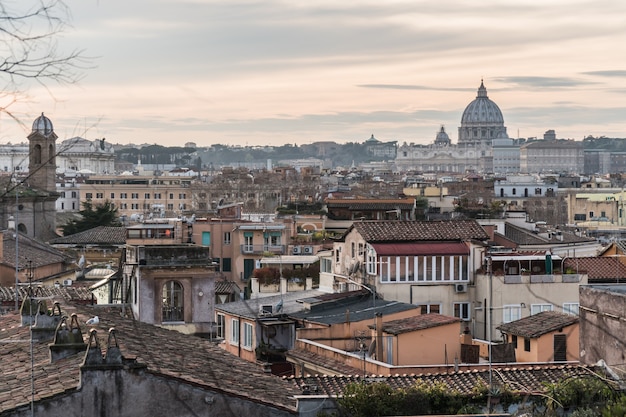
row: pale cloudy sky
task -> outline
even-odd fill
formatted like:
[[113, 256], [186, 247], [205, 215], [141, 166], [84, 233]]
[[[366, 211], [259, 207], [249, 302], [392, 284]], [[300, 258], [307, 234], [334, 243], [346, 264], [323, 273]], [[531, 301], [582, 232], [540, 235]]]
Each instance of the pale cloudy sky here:
[[[90, 139], [105, 137], [112, 143], [155, 143], [171, 146], [191, 141], [203, 146], [218, 143], [235, 145], [304, 144], [317, 141], [362, 142], [372, 134], [381, 141], [431, 143], [442, 124], [455, 143], [463, 109], [474, 99], [482, 77], [491, 99], [500, 105], [510, 137], [541, 137], [546, 130], [555, 129], [559, 138], [581, 139], [588, 135], [626, 137], [626, 1], [586, 0], [425, 0], [65, 0], [72, 13], [72, 23], [59, 42], [64, 49], [82, 48], [94, 61], [78, 85], [30, 89], [30, 101], [13, 107], [28, 123], [43, 111], [52, 121], [61, 140], [78, 135]], [[4, 117], [0, 121], [0, 143], [21, 141], [28, 134]]]

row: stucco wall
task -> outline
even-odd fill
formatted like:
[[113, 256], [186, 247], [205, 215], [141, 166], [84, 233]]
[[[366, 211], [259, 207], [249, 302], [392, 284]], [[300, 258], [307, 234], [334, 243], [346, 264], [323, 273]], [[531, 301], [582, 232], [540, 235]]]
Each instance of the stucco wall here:
[[580, 343], [580, 361], [585, 364], [593, 364], [602, 359], [610, 366], [622, 364], [626, 362], [626, 325], [623, 314], [626, 310], [626, 297], [624, 293], [612, 292], [607, 289], [600, 289], [589, 287], [580, 287], [580, 332], [581, 336]]

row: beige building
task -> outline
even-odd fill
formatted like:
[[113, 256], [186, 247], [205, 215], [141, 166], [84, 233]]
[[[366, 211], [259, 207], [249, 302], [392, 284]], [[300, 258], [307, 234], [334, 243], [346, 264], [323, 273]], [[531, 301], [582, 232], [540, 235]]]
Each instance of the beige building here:
[[191, 210], [192, 194], [190, 187], [193, 180], [189, 177], [171, 176], [148, 176], [121, 175], [117, 176], [91, 176], [85, 180], [84, 184], [80, 185], [80, 202], [90, 201], [95, 205], [102, 204], [106, 201], [111, 202], [118, 211], [119, 216], [125, 215], [129, 218], [142, 216], [146, 218], [173, 217], [186, 214]]
[[583, 143], [579, 141], [569, 140], [544, 140], [546, 139], [527, 143], [520, 147], [520, 171], [523, 173], [542, 173], [546, 172], [563, 173], [580, 173], [584, 172], [584, 156]]
[[474, 279], [474, 272], [480, 264], [479, 242], [487, 240], [488, 236], [480, 225], [474, 221], [461, 220], [457, 221], [370, 221], [356, 222], [349, 228], [340, 241], [334, 242], [332, 258], [332, 272], [320, 272], [320, 287], [342, 291], [361, 286], [372, 288], [386, 300], [393, 300], [418, 305], [422, 313], [438, 313], [471, 321], [471, 299], [470, 285]]
[[569, 315], [553, 311], [544, 311], [516, 321], [500, 325], [497, 329], [504, 334], [505, 342], [511, 345], [514, 349], [516, 362], [556, 362], [579, 361], [579, 320], [578, 316]]

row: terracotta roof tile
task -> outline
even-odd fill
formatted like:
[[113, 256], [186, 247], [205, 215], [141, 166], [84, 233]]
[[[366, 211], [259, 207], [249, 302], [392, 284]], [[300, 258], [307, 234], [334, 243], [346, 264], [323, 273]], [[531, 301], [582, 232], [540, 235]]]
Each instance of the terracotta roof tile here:
[[449, 241], [472, 240], [487, 240], [489, 237], [483, 228], [474, 220], [454, 220], [452, 221], [369, 221], [355, 222], [348, 231], [348, 232], [353, 228], [357, 230], [367, 242], [418, 241]]
[[97, 227], [78, 233], [53, 239], [49, 243], [53, 245], [60, 244], [60, 245], [67, 244], [75, 245], [86, 244], [97, 244], [124, 245], [126, 241], [126, 227], [97, 226]]
[[560, 312], [552, 311], [545, 311], [518, 320], [500, 325], [497, 329], [503, 332], [524, 337], [535, 338], [570, 325], [576, 324], [579, 320], [577, 316], [565, 314]]
[[[139, 322], [128, 316], [121, 316], [119, 308], [70, 305], [62, 303], [62, 314], [77, 313], [81, 324], [94, 315], [99, 315], [99, 323], [94, 326], [101, 346], [106, 347], [109, 328], [114, 327], [121, 352], [124, 358], [136, 358], [139, 363], [147, 366], [146, 372], [165, 377], [170, 377], [213, 390], [295, 412], [296, 401], [293, 396], [300, 393], [293, 383], [265, 373], [260, 367], [234, 356], [205, 339]], [[29, 326], [19, 326], [20, 316], [15, 312], [0, 316], [0, 383], [2, 395], [0, 395], [0, 412], [26, 404], [30, 399], [31, 362], [29, 348]], [[35, 386], [35, 401], [45, 397], [53, 396], [77, 389], [80, 376], [79, 367], [85, 356], [80, 353], [50, 364], [48, 342], [33, 343]], [[85, 324], [82, 329], [83, 339], [87, 342], [89, 330]]]
[[[36, 268], [42, 266], [72, 261], [69, 257], [62, 252], [48, 245], [38, 241], [20, 233], [18, 243], [18, 249], [20, 261], [20, 268], [25, 267], [26, 263], [26, 259], [32, 261], [32, 266]], [[15, 267], [16, 253], [16, 240], [14, 232], [6, 230], [1, 232], [3, 240], [3, 250], [1, 254], [3, 263], [8, 266]]]
[[[561, 366], [546, 366], [493, 368], [492, 376], [494, 385], [507, 386], [514, 392], [539, 393], [546, 391], [545, 383], [557, 383], [569, 377], [580, 375], [594, 375], [601, 371], [592, 367], [577, 365], [565, 365]], [[442, 383], [449, 389], [465, 394], [472, 394], [475, 387], [479, 384], [487, 386], [489, 382], [489, 370], [471, 370], [447, 373], [434, 373], [386, 376], [366, 375], [365, 382], [383, 382], [395, 389], [408, 388], [413, 386], [420, 381], [430, 384]], [[309, 375], [301, 377], [285, 377], [285, 379], [291, 381], [302, 391], [305, 386], [311, 394], [334, 396], [341, 396], [348, 384], [365, 381], [360, 374], [331, 376], [323, 375]], [[310, 392], [311, 387], [315, 387], [318, 392]]]
[[[461, 322], [459, 318], [438, 314], [431, 313], [433, 314], [424, 314], [406, 318], [384, 322], [382, 330], [387, 333], [396, 335], [413, 331], [421, 330], [454, 323]], [[369, 327], [374, 328], [371, 324]]]
[[584, 274], [588, 274], [588, 283], [601, 282], [612, 282], [616, 280], [626, 278], [626, 266], [620, 261], [619, 257], [610, 257], [592, 257], [566, 258], [564, 261], [564, 267], [569, 268], [577, 273]]

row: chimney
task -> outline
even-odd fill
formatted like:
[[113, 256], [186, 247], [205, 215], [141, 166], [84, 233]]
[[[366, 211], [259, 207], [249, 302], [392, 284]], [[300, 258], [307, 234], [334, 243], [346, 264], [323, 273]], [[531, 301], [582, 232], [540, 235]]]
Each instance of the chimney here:
[[83, 363], [80, 368], [95, 368], [104, 366], [109, 369], [113, 366], [122, 366], [124, 361], [117, 340], [115, 328], [110, 328], [108, 336], [106, 351], [105, 355], [103, 355], [97, 335], [96, 329], [91, 329], [87, 349]]
[[40, 342], [53, 340], [58, 326], [61, 321], [62, 316], [59, 302], [55, 302], [53, 307], [50, 311], [46, 311], [45, 305], [46, 305], [44, 300], [39, 300], [38, 305], [38, 313], [35, 317], [35, 322], [31, 329], [33, 335], [33, 339]]
[[36, 291], [29, 285], [26, 290], [26, 294], [23, 299], [20, 309], [21, 319], [21, 326], [31, 326], [35, 323], [35, 319], [38, 314], [46, 314], [46, 305], [43, 299], [41, 305], [35, 293], [36, 292], [38, 294], [40, 290], [39, 287]]
[[56, 362], [56, 361], [76, 354], [84, 351], [88, 347], [84, 342], [82, 332], [78, 323], [78, 319], [76, 314], [72, 314], [69, 326], [67, 324], [67, 316], [62, 317], [55, 333], [54, 342], [49, 345], [51, 362]]

